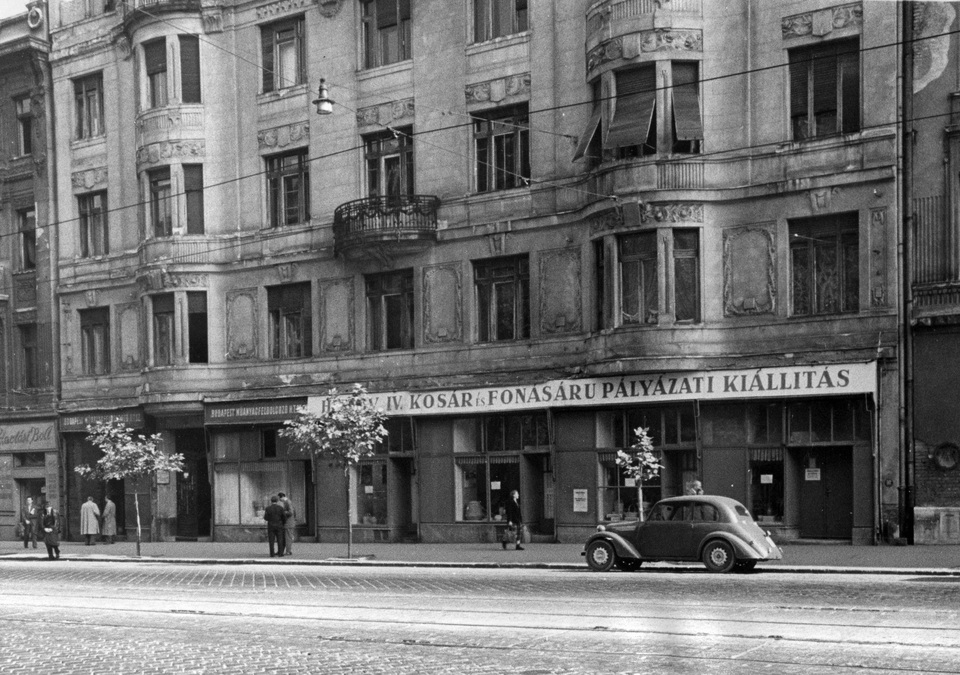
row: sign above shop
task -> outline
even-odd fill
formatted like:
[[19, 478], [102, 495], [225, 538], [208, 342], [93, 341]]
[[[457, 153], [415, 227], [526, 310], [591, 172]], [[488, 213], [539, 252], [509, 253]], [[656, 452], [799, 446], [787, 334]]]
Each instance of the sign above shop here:
[[298, 410], [306, 405], [308, 399], [302, 398], [293, 398], [268, 401], [252, 401], [225, 403], [215, 403], [207, 404], [205, 408], [205, 424], [233, 425], [259, 423], [281, 423], [296, 416]]
[[[538, 384], [418, 392], [402, 391], [369, 394], [374, 404], [388, 415], [452, 415], [568, 407], [652, 404], [664, 402], [824, 396], [863, 394], [875, 394], [877, 383], [876, 362], [863, 363], [705, 371], [687, 371], [599, 378], [554, 380]], [[316, 412], [322, 411], [330, 401], [328, 396], [308, 398], [307, 408]]]
[[142, 429], [145, 425], [144, 414], [139, 410], [125, 410], [121, 411], [86, 413], [70, 413], [62, 414], [60, 418], [60, 428], [62, 432], [88, 432], [88, 426], [117, 419], [129, 427], [135, 429]]
[[55, 450], [57, 446], [54, 421], [38, 421], [33, 423], [6, 424], [0, 425], [0, 452], [21, 451], [36, 451]]

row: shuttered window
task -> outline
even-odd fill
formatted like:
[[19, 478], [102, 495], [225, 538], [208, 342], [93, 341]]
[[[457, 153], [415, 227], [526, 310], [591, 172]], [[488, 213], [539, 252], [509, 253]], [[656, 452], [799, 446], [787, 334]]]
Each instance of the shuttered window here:
[[789, 51], [790, 71], [789, 77], [791, 126], [794, 141], [835, 134], [857, 132], [860, 128], [859, 40], [845, 40]]
[[674, 152], [699, 152], [699, 143], [703, 138], [703, 129], [700, 110], [699, 89], [699, 64], [695, 62], [673, 62], [672, 67], [672, 89]]
[[198, 36], [193, 35], [179, 35], [182, 103], [201, 103], [201, 88], [199, 42]]
[[166, 38], [160, 38], [143, 44], [145, 65], [148, 82], [148, 97], [149, 107], [159, 107], [167, 105], [167, 75]]
[[203, 182], [203, 165], [183, 165], [184, 189], [186, 202], [187, 234], [204, 234], [204, 205]]
[[652, 154], [656, 152], [656, 79], [653, 65], [617, 72], [615, 77], [616, 89], [615, 111], [604, 142], [604, 147], [608, 149], [639, 148], [639, 154]]

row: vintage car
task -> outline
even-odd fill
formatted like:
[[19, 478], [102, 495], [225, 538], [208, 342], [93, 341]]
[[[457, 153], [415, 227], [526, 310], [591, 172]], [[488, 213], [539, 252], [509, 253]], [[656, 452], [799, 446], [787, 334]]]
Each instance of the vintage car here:
[[702, 561], [710, 572], [751, 571], [758, 562], [782, 558], [782, 551], [756, 523], [746, 508], [735, 500], [723, 496], [693, 495], [665, 499], [655, 504], [644, 521], [631, 521], [597, 526], [598, 531], [589, 538], [582, 552], [591, 570], [608, 571], [614, 566], [624, 571], [636, 570], [645, 561]]

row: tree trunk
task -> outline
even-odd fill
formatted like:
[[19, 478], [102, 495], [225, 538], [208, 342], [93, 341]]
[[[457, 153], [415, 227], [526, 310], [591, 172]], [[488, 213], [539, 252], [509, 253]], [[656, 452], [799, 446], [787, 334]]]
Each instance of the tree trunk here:
[[638, 518], [640, 522], [644, 522], [643, 496], [642, 495], [642, 481], [638, 480], [637, 484], [638, 500]]
[[141, 557], [141, 523], [139, 507], [138, 493], [136, 489], [134, 491], [134, 498], [136, 518], [136, 556]]
[[348, 559], [352, 557], [352, 541], [351, 492], [351, 484], [349, 468], [348, 466], [345, 470], [346, 490], [346, 508], [347, 530], [347, 557]]

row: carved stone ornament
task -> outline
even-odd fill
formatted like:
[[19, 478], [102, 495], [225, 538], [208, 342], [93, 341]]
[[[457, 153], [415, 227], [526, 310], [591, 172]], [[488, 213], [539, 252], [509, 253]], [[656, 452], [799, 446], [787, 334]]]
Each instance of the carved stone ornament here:
[[580, 332], [580, 318], [582, 313], [581, 300], [582, 295], [580, 253], [578, 248], [566, 248], [546, 251], [542, 251], [539, 257], [538, 282], [540, 287], [539, 297], [540, 331], [544, 335]]
[[618, 37], [601, 44], [589, 51], [586, 59], [588, 72], [592, 71], [596, 68], [606, 63], [623, 58], [623, 37]]
[[203, 7], [202, 12], [202, 21], [204, 32], [208, 34], [215, 33], [219, 33], [223, 31], [223, 20], [222, 7], [217, 6], [211, 7]]
[[782, 39], [786, 39], [807, 36], [824, 36], [837, 29], [862, 27], [862, 4], [857, 2], [852, 4], [842, 5], [818, 11], [784, 17], [781, 22]]
[[529, 96], [531, 84], [531, 76], [529, 72], [469, 85], [465, 87], [466, 104], [491, 102], [498, 103], [511, 97]]
[[154, 268], [147, 270], [139, 275], [137, 280], [142, 292], [150, 292], [167, 289], [178, 288], [207, 287], [208, 275], [201, 273], [171, 274], [164, 269]]
[[340, 11], [343, 4], [343, 0], [318, 0], [319, 10], [322, 16], [329, 18], [335, 17]]
[[164, 142], [151, 144], [137, 149], [137, 165], [152, 164], [172, 159], [202, 159], [205, 154], [205, 142], [201, 140], [194, 140], [190, 141]]
[[313, 4], [313, 0], [280, 0], [279, 2], [275, 2], [256, 8], [257, 20], [281, 16], [291, 12], [301, 10], [307, 8]]
[[808, 195], [811, 203], [811, 208], [815, 211], [830, 210], [833, 197], [839, 193], [840, 189], [836, 187], [828, 188], [813, 190], [809, 191]]
[[723, 296], [725, 316], [745, 316], [761, 314], [771, 314], [775, 312], [777, 296], [776, 275], [776, 244], [772, 225], [759, 225], [726, 229], [723, 234]]
[[640, 209], [640, 221], [644, 223], [652, 221], [657, 222], [703, 222], [703, 205], [699, 203], [650, 204], [645, 202]]
[[462, 277], [460, 267], [455, 264], [446, 264], [425, 267], [422, 272], [423, 281], [422, 285], [424, 324], [424, 342], [432, 344], [459, 342], [462, 338], [463, 323], [462, 312]]
[[128, 36], [121, 26], [117, 26], [113, 31], [113, 36], [112, 36], [114, 47], [118, 57], [122, 60], [126, 60], [130, 58], [132, 51], [130, 40]]
[[612, 208], [593, 215], [589, 218], [590, 231], [592, 235], [602, 232], [619, 228], [623, 223], [623, 217], [620, 209], [616, 208]]
[[413, 118], [415, 111], [414, 98], [409, 98], [379, 105], [362, 108], [358, 110], [356, 115], [358, 126], [387, 126], [399, 121]]
[[886, 256], [887, 252], [886, 237], [886, 228], [887, 212], [886, 208], [871, 209], [870, 216], [870, 302], [872, 307], [879, 308], [886, 307], [888, 303], [886, 275]]
[[268, 149], [283, 148], [290, 145], [299, 145], [309, 143], [310, 130], [308, 121], [305, 121], [289, 125], [267, 129], [258, 132], [258, 143], [261, 150]]
[[656, 29], [652, 31], [644, 31], [641, 35], [641, 52], [672, 51], [692, 51], [701, 52], [703, 48], [702, 31], [698, 30]]
[[79, 191], [87, 191], [102, 187], [105, 188], [108, 182], [108, 171], [107, 167], [99, 167], [75, 172], [71, 175], [71, 181], [73, 189]]
[[88, 307], [96, 307], [98, 304], [99, 294], [96, 289], [93, 289], [85, 291], [85, 299]]
[[287, 263], [278, 265], [276, 268], [278, 275], [280, 281], [286, 283], [292, 280], [297, 267], [294, 263]]

